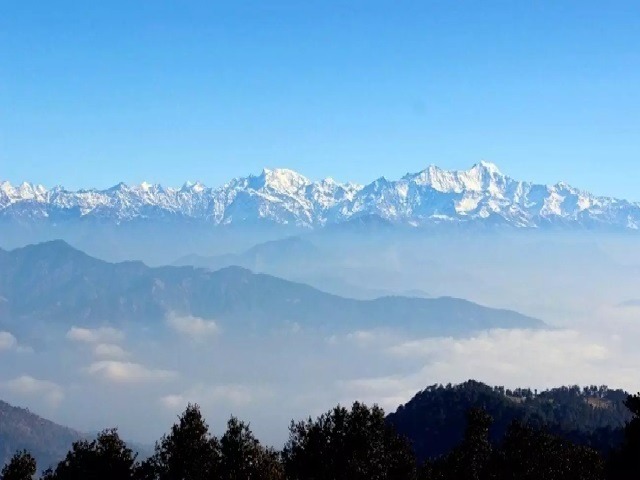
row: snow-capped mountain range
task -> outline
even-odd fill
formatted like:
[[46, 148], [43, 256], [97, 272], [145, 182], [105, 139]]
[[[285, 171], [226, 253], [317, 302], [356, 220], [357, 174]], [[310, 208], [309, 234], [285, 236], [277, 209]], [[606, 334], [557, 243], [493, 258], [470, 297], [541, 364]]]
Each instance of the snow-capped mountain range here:
[[180, 188], [171, 188], [143, 183], [139, 185], [119, 184], [107, 190], [90, 190], [68, 191], [61, 187], [48, 189], [43, 186], [25, 183], [15, 187], [8, 182], [0, 182], [0, 218], [27, 221], [46, 219], [56, 222], [72, 219], [97, 219], [124, 222], [139, 219], [187, 219], [221, 225], [267, 221], [279, 224], [314, 228], [343, 222], [363, 216], [378, 216], [393, 223], [415, 226], [461, 223], [506, 224], [516, 227], [542, 227], [552, 225], [637, 229], [640, 225], [640, 204], [612, 198], [596, 196], [565, 184], [543, 185], [515, 180], [505, 175], [492, 163], [481, 162], [464, 171], [447, 171], [434, 166], [394, 181], [381, 178], [367, 185], [337, 182], [329, 178], [314, 182], [296, 172], [286, 169], [264, 170], [260, 175], [234, 179], [220, 188], [211, 188], [198, 183], [187, 183]]

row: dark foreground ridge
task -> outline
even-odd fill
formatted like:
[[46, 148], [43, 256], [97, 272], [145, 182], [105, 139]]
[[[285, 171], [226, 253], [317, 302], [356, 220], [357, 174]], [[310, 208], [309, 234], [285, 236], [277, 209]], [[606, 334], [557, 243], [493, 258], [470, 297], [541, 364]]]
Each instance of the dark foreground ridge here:
[[[457, 386], [435, 386], [427, 388], [389, 417], [377, 406], [369, 407], [357, 402], [349, 408], [338, 406], [315, 419], [292, 422], [288, 441], [280, 451], [264, 446], [254, 437], [249, 425], [233, 417], [228, 421], [226, 431], [219, 437], [212, 435], [197, 405], [189, 405], [171, 430], [157, 442], [154, 455], [143, 461], [120, 439], [117, 430], [104, 430], [94, 441], [77, 440], [61, 462], [42, 473], [42, 480], [108, 479], [113, 480], [217, 479], [226, 480], [450, 480], [542, 479], [611, 480], [637, 478], [640, 447], [640, 397], [604, 387], [564, 387], [537, 393], [526, 389], [510, 390], [470, 381]], [[415, 431], [437, 439], [448, 435], [456, 441], [439, 454], [418, 459], [413, 449], [419, 437], [407, 438], [395, 428], [412, 421], [416, 421]], [[38, 470], [35, 460], [29, 451], [18, 451], [3, 469], [0, 480], [25, 480], [34, 478]], [[592, 434], [603, 428], [614, 434], [611, 443], [600, 449], [587, 443], [593, 440]]]
[[506, 389], [500, 386], [493, 387], [471, 380], [458, 385], [433, 385], [418, 393], [407, 403], [388, 416], [388, 421], [403, 435], [410, 439], [419, 460], [438, 457], [445, 454], [462, 441], [467, 420], [466, 415], [471, 408], [483, 408], [493, 419], [489, 433], [490, 440], [495, 444], [504, 436], [513, 421], [518, 421], [547, 430], [564, 438], [606, 453], [619, 443], [622, 437], [622, 430], [632, 416], [625, 404], [629, 394], [622, 390], [613, 390], [603, 386], [592, 386], [581, 388], [577, 386], [561, 387], [543, 391], [527, 389]]

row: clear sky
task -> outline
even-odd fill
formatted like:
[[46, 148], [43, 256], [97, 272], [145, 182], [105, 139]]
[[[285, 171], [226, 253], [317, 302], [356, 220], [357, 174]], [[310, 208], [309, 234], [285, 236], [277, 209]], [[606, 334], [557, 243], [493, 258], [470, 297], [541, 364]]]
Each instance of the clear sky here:
[[314, 179], [323, 177], [366, 182], [383, 175], [393, 179], [433, 163], [448, 168], [465, 168], [482, 159], [493, 161], [514, 178], [548, 183], [563, 180], [590, 191], [640, 200], [640, 4], [636, 1], [449, 1], [204, 1], [117, 0], [105, 1], [0, 1], [0, 179], [79, 187], [108, 187], [120, 181], [179, 185], [186, 180], [200, 180], [214, 187], [235, 176], [259, 172], [264, 166], [293, 168]]

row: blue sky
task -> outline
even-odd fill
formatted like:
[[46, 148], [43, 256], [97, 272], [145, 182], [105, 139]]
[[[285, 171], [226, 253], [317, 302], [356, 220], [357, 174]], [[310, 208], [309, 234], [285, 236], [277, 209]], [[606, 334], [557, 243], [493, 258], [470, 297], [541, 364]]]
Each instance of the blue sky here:
[[259, 172], [264, 166], [293, 168], [314, 179], [323, 177], [366, 182], [382, 175], [392, 178], [436, 164], [449, 168], [466, 168], [483, 158], [495, 162], [512, 177], [543, 182], [566, 181], [594, 192], [640, 200], [637, 185], [640, 174], [640, 7], [636, 2], [562, 1], [414, 1], [313, 1], [173, 2], [153, 1], [61, 2], [4, 1], [0, 21], [0, 178], [15, 182], [26, 180], [52, 185], [107, 187], [120, 181], [147, 181], [173, 185], [196, 179], [215, 186], [235, 176]]

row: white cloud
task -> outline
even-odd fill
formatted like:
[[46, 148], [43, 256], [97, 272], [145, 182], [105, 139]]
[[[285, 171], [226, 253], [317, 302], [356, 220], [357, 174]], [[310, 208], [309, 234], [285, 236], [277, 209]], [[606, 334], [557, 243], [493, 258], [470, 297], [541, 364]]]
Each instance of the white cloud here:
[[568, 363], [603, 361], [610, 355], [608, 349], [597, 342], [587, 339], [584, 335], [572, 330], [520, 330], [498, 329], [480, 333], [476, 337], [464, 338], [429, 338], [405, 342], [389, 348], [388, 352], [394, 355], [404, 357], [433, 358], [440, 362], [458, 359], [469, 362], [469, 367], [472, 367], [472, 362], [479, 361], [485, 366], [511, 369], [524, 362], [525, 365], [545, 363], [550, 367]]
[[337, 345], [341, 343], [345, 343], [354, 344], [360, 348], [381, 347], [400, 340], [398, 333], [389, 329], [377, 328], [378, 329], [366, 330], [359, 330], [348, 333], [345, 335], [333, 335], [325, 339], [329, 345]]
[[122, 331], [109, 327], [102, 327], [93, 329], [73, 326], [67, 333], [66, 338], [75, 342], [95, 344], [96, 343], [116, 343], [122, 341], [124, 337], [124, 335]]
[[174, 394], [172, 395], [167, 395], [161, 398], [160, 402], [164, 407], [168, 409], [173, 410], [186, 407], [189, 402], [184, 395], [180, 394]]
[[365, 347], [370, 346], [385, 340], [386, 336], [384, 332], [371, 330], [359, 330], [346, 335], [346, 339], [350, 342], [354, 343], [361, 347]]
[[34, 351], [31, 347], [19, 344], [15, 336], [9, 332], [4, 331], [0, 331], [0, 352], [5, 351], [14, 351], [20, 353], [31, 353]]
[[215, 321], [211, 320], [206, 320], [202, 318], [193, 316], [182, 316], [171, 314], [167, 318], [167, 325], [178, 333], [188, 336], [195, 340], [201, 340], [218, 334], [221, 331]]
[[361, 344], [368, 344], [375, 340], [377, 335], [372, 331], [367, 331], [361, 330], [347, 334], [347, 339], [356, 343]]
[[568, 384], [606, 384], [617, 387], [640, 386], [635, 376], [633, 366], [637, 362], [630, 358], [629, 350], [620, 348], [621, 338], [614, 336], [593, 336], [571, 330], [493, 330], [468, 338], [430, 338], [408, 341], [387, 347], [384, 351], [386, 355], [405, 364], [405, 373], [378, 377], [360, 378], [338, 382], [344, 396], [351, 399], [357, 398], [366, 402], [376, 402], [389, 410], [407, 401], [418, 391], [434, 383], [459, 383], [472, 378], [493, 385], [503, 385], [510, 387], [548, 388]]
[[119, 345], [107, 343], [101, 343], [96, 345], [95, 344], [94, 353], [97, 357], [104, 358], [120, 359], [128, 357], [129, 353], [119, 346]]
[[0, 331], [0, 351], [11, 350], [17, 347], [18, 343], [16, 337], [10, 333], [5, 331]]
[[93, 329], [73, 326], [66, 334], [66, 338], [71, 341], [90, 345], [93, 350], [93, 354], [97, 357], [102, 358], [120, 359], [125, 358], [130, 354], [117, 344], [124, 339], [124, 333], [117, 329], [109, 327], [102, 327]]
[[176, 373], [171, 371], [159, 369], [152, 369], [137, 363], [112, 360], [104, 360], [92, 363], [87, 369], [88, 373], [113, 383], [136, 383], [156, 381], [164, 381], [169, 380], [175, 377]]
[[297, 322], [287, 322], [289, 321], [285, 322], [287, 333], [296, 334], [300, 333], [303, 329], [301, 325]]
[[214, 405], [223, 404], [235, 407], [240, 407], [250, 404], [259, 399], [263, 399], [272, 395], [271, 390], [260, 387], [251, 387], [239, 384], [232, 384], [212, 386], [208, 386], [200, 384], [180, 394], [174, 394], [165, 396], [160, 399], [161, 404], [165, 407], [172, 410], [183, 408], [189, 403], [197, 403], [201, 405]]
[[44, 398], [47, 402], [53, 406], [59, 405], [64, 398], [64, 391], [61, 386], [53, 382], [44, 380], [40, 380], [27, 375], [23, 375], [7, 382], [4, 385], [8, 391], [14, 394], [23, 396]]

